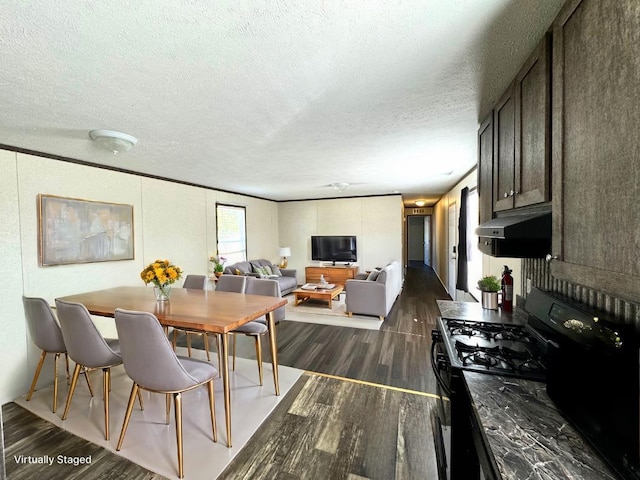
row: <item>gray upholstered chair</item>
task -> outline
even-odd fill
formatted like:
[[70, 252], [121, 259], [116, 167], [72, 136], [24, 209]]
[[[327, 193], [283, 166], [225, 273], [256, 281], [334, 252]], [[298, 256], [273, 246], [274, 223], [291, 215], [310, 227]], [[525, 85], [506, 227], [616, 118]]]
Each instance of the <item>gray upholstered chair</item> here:
[[69, 357], [76, 363], [62, 420], [66, 420], [76, 386], [79, 373], [83, 367], [91, 369], [99, 368], [103, 369], [103, 391], [105, 422], [105, 439], [109, 440], [110, 436], [109, 429], [109, 401], [110, 379], [110, 368], [122, 364], [119, 341], [115, 339], [104, 339], [93, 322], [88, 311], [84, 305], [78, 303], [62, 301], [56, 298], [57, 313], [64, 341], [67, 347]]
[[[259, 384], [263, 386], [262, 346], [260, 337], [268, 332], [266, 317], [249, 322], [231, 332], [233, 335], [233, 370], [235, 370], [236, 364], [236, 335], [243, 334], [254, 338], [259, 377]], [[237, 277], [240, 278], [248, 278], [245, 289], [245, 294], [272, 296], [280, 297], [280, 288], [278, 282], [274, 280], [260, 279], [248, 277]]]
[[223, 275], [218, 278], [216, 285], [216, 291], [222, 291], [240, 293], [245, 293], [246, 286], [248, 277], [244, 276], [232, 275]]
[[208, 278], [204, 275], [186, 275], [183, 285], [183, 288], [192, 289], [199, 289], [203, 290], [206, 289], [207, 282]]
[[[177, 341], [178, 331], [185, 331], [188, 352], [188, 356], [191, 357], [192, 352], [191, 345], [191, 334], [196, 334], [203, 335], [204, 346], [207, 358], [210, 362], [210, 354], [208, 346], [208, 340], [207, 335], [201, 332], [196, 332], [173, 328], [173, 339], [172, 343], [175, 351]], [[203, 275], [186, 275], [182, 288], [205, 290], [207, 285], [208, 278]]]
[[[57, 361], [61, 353], [65, 353], [67, 381], [69, 383], [69, 365], [67, 351], [60, 327], [51, 308], [46, 300], [39, 298], [27, 297], [23, 296], [22, 298], [28, 330], [35, 345], [42, 350], [42, 353], [33, 378], [26, 400], [30, 401], [36, 386], [47, 353], [54, 353], [54, 386], [52, 411], [55, 413], [57, 409], [58, 378], [57, 373]], [[92, 388], [86, 370], [83, 371], [91, 394], [93, 396]]]
[[178, 477], [183, 478], [182, 392], [207, 384], [214, 443], [217, 439], [215, 413], [213, 380], [218, 374], [216, 368], [208, 362], [189, 358], [176, 356], [157, 318], [152, 313], [128, 311], [116, 308], [115, 321], [120, 340], [121, 352], [125, 370], [134, 383], [131, 392], [122, 429], [116, 450], [120, 452], [136, 396], [140, 388], [153, 392], [167, 394], [166, 422], [169, 424], [170, 394], [174, 396], [176, 427], [178, 466]]

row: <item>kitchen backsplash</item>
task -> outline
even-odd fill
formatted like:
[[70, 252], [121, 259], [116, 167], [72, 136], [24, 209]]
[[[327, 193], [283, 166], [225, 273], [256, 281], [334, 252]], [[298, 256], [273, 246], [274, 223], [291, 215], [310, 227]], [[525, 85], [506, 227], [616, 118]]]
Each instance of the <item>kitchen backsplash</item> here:
[[608, 294], [563, 280], [555, 278], [551, 275], [549, 265], [544, 259], [523, 259], [521, 272], [524, 295], [526, 298], [528, 282], [529, 280], [532, 287], [537, 287], [563, 295], [577, 301], [606, 312], [633, 325], [640, 331], [640, 304], [629, 302]]

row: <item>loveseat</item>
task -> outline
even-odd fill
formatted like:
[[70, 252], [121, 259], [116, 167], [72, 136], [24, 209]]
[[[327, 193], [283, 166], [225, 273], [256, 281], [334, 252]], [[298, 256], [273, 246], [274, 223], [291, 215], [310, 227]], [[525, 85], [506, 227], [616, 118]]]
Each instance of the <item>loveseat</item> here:
[[355, 279], [350, 279], [345, 282], [346, 302], [346, 310], [349, 317], [353, 314], [373, 315], [378, 316], [382, 321], [387, 316], [402, 288], [402, 274], [400, 262], [393, 261], [383, 268], [373, 270], [366, 276], [360, 275]]
[[[257, 259], [240, 262], [227, 266], [222, 273], [227, 274], [244, 275], [261, 278], [269, 278], [277, 281], [280, 286], [281, 294], [283, 297], [297, 288], [296, 269], [281, 269], [271, 263], [271, 261], [264, 259]], [[262, 267], [267, 267], [266, 271]]]

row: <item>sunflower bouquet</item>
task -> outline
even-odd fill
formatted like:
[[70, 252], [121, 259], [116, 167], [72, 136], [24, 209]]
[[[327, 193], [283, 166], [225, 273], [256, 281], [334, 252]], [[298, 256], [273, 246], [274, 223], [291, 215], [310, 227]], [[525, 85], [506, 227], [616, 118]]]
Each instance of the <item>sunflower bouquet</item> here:
[[146, 267], [140, 274], [141, 279], [147, 284], [152, 283], [165, 297], [169, 296], [170, 285], [172, 284], [182, 277], [182, 270], [167, 260], [158, 259]]

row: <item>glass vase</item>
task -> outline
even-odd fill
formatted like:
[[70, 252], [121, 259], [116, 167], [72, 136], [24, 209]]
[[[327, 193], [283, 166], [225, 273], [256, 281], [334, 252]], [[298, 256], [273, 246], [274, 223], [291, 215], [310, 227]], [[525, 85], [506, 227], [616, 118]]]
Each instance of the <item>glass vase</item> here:
[[158, 285], [154, 286], [154, 293], [157, 301], [168, 301], [170, 296], [171, 290], [171, 285]]

